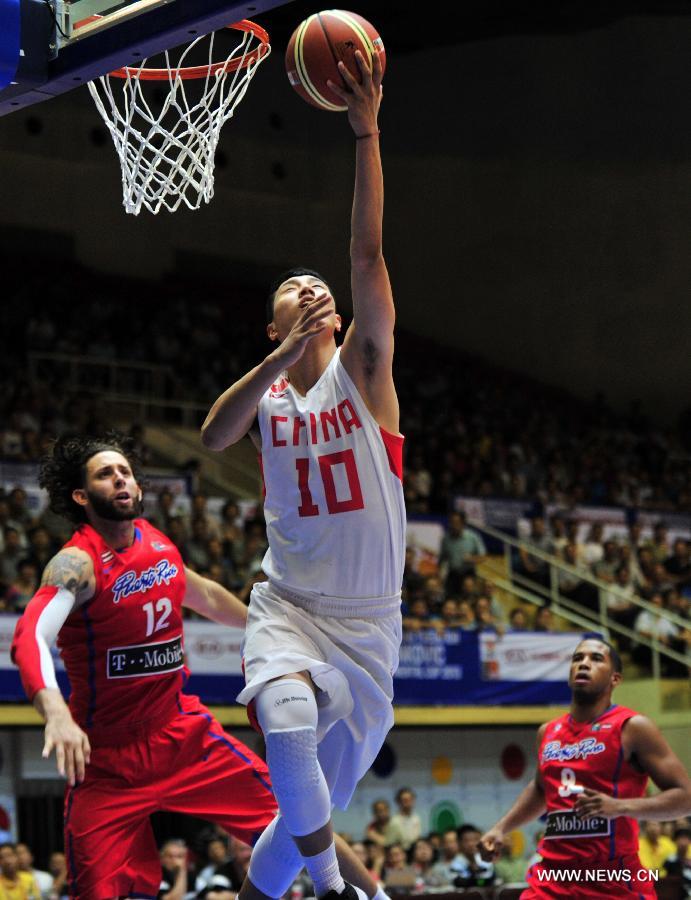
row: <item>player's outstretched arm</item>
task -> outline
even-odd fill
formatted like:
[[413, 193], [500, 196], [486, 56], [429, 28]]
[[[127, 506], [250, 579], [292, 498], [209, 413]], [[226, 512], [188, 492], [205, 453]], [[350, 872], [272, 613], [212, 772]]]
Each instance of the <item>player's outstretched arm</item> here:
[[305, 308], [284, 340], [261, 363], [231, 386], [215, 401], [201, 429], [201, 440], [204, 445], [213, 450], [220, 451], [236, 443], [249, 433], [256, 419], [259, 400], [282, 373], [300, 359], [311, 339], [324, 329], [326, 322], [323, 316], [328, 314], [329, 297], [326, 295]]
[[[484, 861], [492, 861], [498, 859], [505, 842], [507, 834], [542, 815], [546, 808], [544, 793], [540, 780], [539, 771], [536, 771], [535, 777], [523, 790], [507, 813], [480, 838], [478, 849]], [[537, 742], [538, 750], [547, 726], [543, 724], [538, 731]]]
[[92, 562], [88, 554], [76, 548], [68, 548], [59, 552], [46, 566], [40, 588], [31, 600], [16, 627], [12, 647], [12, 659], [18, 666], [26, 693], [45, 722], [45, 741], [42, 755], [46, 759], [55, 748], [58, 772], [72, 785], [83, 780], [90, 755], [89, 739], [74, 721], [58, 687], [50, 649], [66, 619], [75, 608], [93, 596], [95, 582]]
[[240, 599], [219, 584], [186, 568], [186, 590], [183, 600], [183, 605], [193, 610], [204, 617], [221, 624], [244, 628], [247, 620], [247, 608]]
[[537, 776], [523, 790], [509, 811], [483, 835], [479, 842], [478, 848], [484, 861], [490, 861], [498, 859], [508, 833], [537, 818], [542, 815], [546, 808], [544, 794], [538, 783]]
[[398, 432], [398, 406], [392, 375], [395, 311], [391, 285], [383, 254], [383, 219], [384, 197], [383, 175], [379, 144], [378, 114], [382, 96], [382, 67], [379, 55], [374, 53], [371, 69], [361, 53], [357, 50], [355, 56], [360, 80], [340, 62], [339, 70], [347, 87], [347, 91], [330, 82], [330, 86], [348, 107], [348, 118], [356, 137], [356, 176], [351, 221], [351, 283], [354, 317], [345, 339], [341, 357], [344, 365], [377, 421], [388, 430]]
[[615, 798], [587, 789], [576, 801], [575, 808], [579, 816], [600, 815], [609, 818], [624, 816], [646, 820], [670, 820], [691, 815], [691, 780], [683, 765], [653, 722], [645, 716], [637, 715], [627, 721], [622, 732], [622, 740], [627, 758], [633, 757], [639, 766], [648, 773], [654, 783], [660, 790], [659, 794], [638, 798]]

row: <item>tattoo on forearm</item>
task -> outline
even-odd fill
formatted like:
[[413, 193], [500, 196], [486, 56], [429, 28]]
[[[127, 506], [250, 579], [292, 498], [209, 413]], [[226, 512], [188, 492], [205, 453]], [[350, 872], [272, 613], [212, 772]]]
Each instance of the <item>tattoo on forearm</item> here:
[[378, 349], [373, 341], [369, 338], [365, 340], [363, 347], [364, 365], [364, 373], [367, 379], [371, 379], [375, 373], [376, 365], [379, 354]]
[[59, 553], [49, 562], [44, 571], [41, 581], [42, 586], [47, 585], [63, 587], [75, 595], [88, 587], [88, 579], [86, 570], [88, 566], [87, 561], [68, 553]]

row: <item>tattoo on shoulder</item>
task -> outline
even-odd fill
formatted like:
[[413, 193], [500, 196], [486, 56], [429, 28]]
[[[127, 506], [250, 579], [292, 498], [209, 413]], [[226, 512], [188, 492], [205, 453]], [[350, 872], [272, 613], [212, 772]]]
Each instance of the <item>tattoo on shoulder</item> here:
[[42, 586], [47, 585], [63, 587], [75, 595], [88, 587], [88, 560], [67, 552], [60, 552], [48, 564], [44, 571], [41, 582]]
[[364, 373], [367, 379], [371, 379], [375, 373], [376, 365], [379, 354], [379, 350], [372, 339], [369, 338], [364, 341], [363, 347], [364, 367]]

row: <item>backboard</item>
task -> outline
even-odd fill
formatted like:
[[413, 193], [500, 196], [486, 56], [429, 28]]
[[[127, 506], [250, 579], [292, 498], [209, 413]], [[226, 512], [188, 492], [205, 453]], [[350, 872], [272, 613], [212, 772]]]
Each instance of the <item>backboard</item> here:
[[0, 0], [0, 116], [22, 109], [75, 88], [111, 71], [189, 41], [195, 35], [209, 33], [239, 20], [253, 17], [290, 0]]

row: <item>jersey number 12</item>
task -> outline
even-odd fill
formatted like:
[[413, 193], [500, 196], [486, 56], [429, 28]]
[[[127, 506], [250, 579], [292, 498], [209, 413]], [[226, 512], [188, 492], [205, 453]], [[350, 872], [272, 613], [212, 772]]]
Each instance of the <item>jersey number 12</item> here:
[[[159, 631], [166, 627], [166, 623], [172, 611], [172, 604], [169, 598], [165, 597], [156, 601], [154, 608], [154, 602], [149, 602], [143, 605], [143, 609], [146, 614], [147, 620], [147, 626], [146, 637], [148, 637], [157, 631]], [[159, 613], [158, 618], [154, 613]]]

